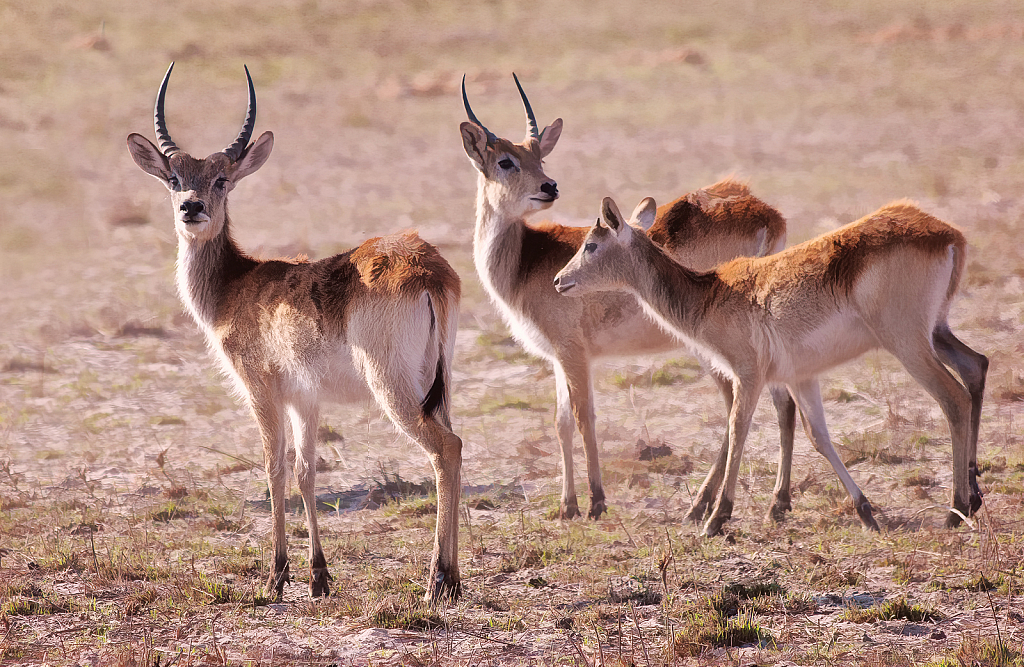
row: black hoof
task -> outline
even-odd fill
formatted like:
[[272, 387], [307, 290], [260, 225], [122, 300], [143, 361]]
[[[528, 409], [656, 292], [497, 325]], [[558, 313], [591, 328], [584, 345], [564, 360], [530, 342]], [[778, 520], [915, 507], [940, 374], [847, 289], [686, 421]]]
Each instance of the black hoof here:
[[326, 597], [330, 595], [330, 586], [329, 582], [333, 581], [333, 577], [326, 568], [316, 568], [311, 570], [310, 583], [309, 585], [311, 597]]
[[973, 515], [982, 505], [982, 499], [979, 491], [978, 495], [972, 492], [969, 499], [966, 503], [954, 498], [953, 508], [957, 511], [951, 511], [948, 515], [945, 523], [945, 527], [950, 528], [957, 528], [963, 521], [963, 517], [968, 517]]
[[962, 522], [961, 516], [955, 512], [949, 512], [943, 527], [948, 528], [955, 528], [959, 527]]
[[285, 584], [291, 582], [292, 580], [288, 563], [286, 562], [281, 570], [271, 573], [268, 579], [265, 589], [266, 596], [276, 601], [280, 601], [283, 596], [283, 589]]
[[461, 581], [446, 571], [439, 570], [434, 577], [432, 584], [429, 588], [425, 599], [429, 604], [433, 604], [441, 600], [446, 600], [453, 601], [459, 598], [462, 593]]
[[723, 498], [719, 500], [718, 504], [712, 512], [705, 525], [704, 532], [707, 537], [713, 537], [723, 533], [723, 527], [727, 521], [731, 518], [733, 507], [732, 501]]
[[873, 517], [873, 512], [872, 507], [866, 499], [862, 498], [860, 502], [855, 505], [857, 513], [865, 529], [874, 532], [880, 532], [880, 529]]
[[608, 510], [603, 500], [599, 501], [592, 501], [588, 516], [589, 519], [598, 519]]
[[570, 520], [581, 516], [576, 499], [574, 497], [567, 501], [563, 501], [560, 506], [558, 516], [559, 519]]
[[707, 515], [709, 507], [709, 503], [706, 501], [696, 501], [690, 508], [684, 517], [687, 521], [695, 523], [701, 523]]
[[723, 527], [728, 519], [712, 516], [705, 525], [704, 530], [705, 536], [710, 538], [723, 534]]
[[792, 511], [792, 507], [789, 492], [779, 492], [774, 497], [773, 503], [768, 512], [768, 518], [775, 523], [780, 523], [784, 522], [786, 518], [785, 514]]

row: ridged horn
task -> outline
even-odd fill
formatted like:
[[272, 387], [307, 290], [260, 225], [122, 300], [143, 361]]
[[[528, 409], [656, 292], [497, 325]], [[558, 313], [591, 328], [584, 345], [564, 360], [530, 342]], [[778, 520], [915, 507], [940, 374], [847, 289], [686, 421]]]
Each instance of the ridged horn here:
[[247, 66], [244, 66], [248, 84], [248, 105], [247, 112], [243, 126], [236, 139], [233, 143], [222, 151], [226, 155], [233, 161], [237, 161], [247, 147], [255, 126], [256, 116], [256, 100], [254, 86]]
[[489, 145], [497, 142], [497, 137], [482, 124], [471, 109], [466, 92], [465, 83], [466, 76], [465, 73], [462, 82], [462, 94], [465, 108], [469, 120], [483, 129], [486, 134]]
[[529, 101], [514, 71], [513, 76], [518, 89], [524, 104], [527, 116], [527, 129], [529, 136], [540, 139], [539, 127]]
[[170, 157], [181, 151], [171, 138], [167, 129], [164, 114], [164, 104], [165, 96], [168, 80], [174, 65], [173, 60], [162, 81], [155, 104], [154, 115], [154, 119], [155, 131], [158, 143], [158, 148], [166, 157]]

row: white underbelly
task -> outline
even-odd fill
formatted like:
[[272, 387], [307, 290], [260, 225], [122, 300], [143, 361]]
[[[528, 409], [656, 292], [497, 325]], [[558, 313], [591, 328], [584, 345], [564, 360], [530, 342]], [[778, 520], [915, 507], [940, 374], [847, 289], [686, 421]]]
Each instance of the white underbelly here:
[[855, 358], [878, 345], [876, 339], [856, 313], [836, 313], [808, 330], [789, 336], [773, 329], [769, 334], [770, 362], [767, 380], [784, 383], [794, 382], [816, 376], [832, 368]]

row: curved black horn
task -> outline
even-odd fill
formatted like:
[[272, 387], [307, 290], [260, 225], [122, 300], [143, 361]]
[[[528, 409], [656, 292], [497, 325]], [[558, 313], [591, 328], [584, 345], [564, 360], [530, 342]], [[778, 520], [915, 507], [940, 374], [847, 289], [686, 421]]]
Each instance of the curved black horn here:
[[164, 114], [164, 103], [167, 84], [174, 65], [173, 60], [162, 81], [155, 104], [154, 117], [155, 131], [160, 151], [168, 158], [181, 151], [171, 138], [167, 129]]
[[528, 123], [527, 128], [529, 136], [539, 139], [540, 138], [539, 127], [528, 99], [515, 73], [513, 71], [513, 76], [518, 89], [524, 104], [527, 116]]
[[248, 105], [247, 112], [243, 126], [236, 139], [229, 147], [225, 148], [222, 152], [230, 158], [233, 162], [238, 160], [247, 146], [254, 129], [256, 117], [256, 100], [253, 82], [246, 65], [244, 66], [248, 84]]
[[483, 129], [487, 136], [488, 143], [493, 144], [497, 140], [496, 136], [487, 129], [477, 118], [470, 106], [466, 92], [465, 83], [466, 76], [465, 73], [462, 82], [462, 94], [465, 108], [469, 120]]

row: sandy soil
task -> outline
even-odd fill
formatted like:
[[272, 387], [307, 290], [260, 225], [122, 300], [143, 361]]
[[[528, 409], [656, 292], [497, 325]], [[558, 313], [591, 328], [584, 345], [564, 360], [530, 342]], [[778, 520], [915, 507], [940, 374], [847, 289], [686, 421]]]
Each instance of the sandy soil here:
[[[1020, 552], [1024, 411], [1024, 245], [1024, 138], [1024, 11], [1014, 2], [782, 5], [771, 10], [739, 1], [682, 11], [669, 2], [642, 8], [609, 3], [482, 3], [478, 6], [390, 1], [181, 3], [160, 9], [102, 0], [73, 6], [15, 0], [0, 8], [0, 212], [0, 495], [11, 527], [18, 522], [10, 507], [97, 503], [128, 516], [170, 485], [212, 489], [251, 503], [254, 521], [245, 533], [221, 537], [228, 545], [266, 546], [267, 516], [257, 507], [264, 494], [258, 438], [251, 418], [230, 396], [174, 292], [172, 216], [162, 187], [135, 167], [123, 146], [128, 132], [151, 134], [152, 97], [169, 60], [178, 61], [166, 103], [171, 131], [184, 150], [203, 156], [232, 140], [244, 110], [243, 61], [252, 71], [260, 102], [256, 132], [271, 129], [277, 140], [269, 163], [232, 193], [233, 227], [242, 246], [262, 256], [327, 256], [372, 235], [413, 228], [439, 247], [465, 281], [456, 357], [453, 419], [465, 442], [463, 482], [477, 492], [515, 483], [522, 500], [471, 519], [495, 524], [526, 510], [540, 526], [557, 499], [559, 466], [553, 423], [553, 377], [545, 363], [520, 353], [479, 284], [471, 261], [475, 174], [460, 145], [458, 81], [466, 71], [475, 111], [495, 133], [517, 139], [525, 126], [510, 71], [518, 72], [542, 124], [562, 116], [566, 131], [546, 167], [563, 195], [549, 215], [565, 224], [588, 224], [605, 194], [631, 205], [648, 194], [663, 202], [733, 172], [787, 216], [792, 244], [906, 196], [964, 230], [970, 242], [969, 271], [951, 316], [953, 329], [992, 360], [981, 432], [980, 459], [995, 466], [983, 480], [989, 517], [961, 539], [985, 554], [985, 539], [995, 539], [1003, 564]], [[711, 380], [693, 368], [669, 386], [651, 385], [650, 373], [678, 355], [601, 362], [596, 369], [598, 429], [614, 512], [598, 531], [664, 523], [697, 544], [677, 521], [724, 430], [724, 413]], [[889, 531], [858, 554], [905, 548], [908, 535], [934, 535], [944, 516], [951, 475], [948, 431], [938, 407], [886, 354], [871, 354], [822, 378], [830, 430]], [[852, 523], [827, 465], [798, 433], [794, 479], [803, 483], [789, 537], [756, 546], [773, 478], [777, 433], [770, 401], [761, 402], [751, 434], [734, 521], [740, 544], [707, 561], [707, 580], [728, 581], [810, 543], [823, 522]], [[284, 603], [237, 627], [226, 645], [262, 647], [261, 661], [318, 655], [342, 664], [417, 664], [402, 657], [422, 648], [459, 664], [483, 664], [471, 634], [432, 635], [306, 615], [296, 585]], [[323, 496], [374, 485], [382, 464], [417, 482], [428, 477], [427, 460], [371, 406], [327, 406], [323, 421], [343, 437], [324, 443]], [[952, 650], [965, 637], [990, 635], [989, 609], [931, 597], [951, 613], [942, 639], [883, 623], [858, 640], [859, 624], [832, 625], [852, 646], [868, 640], [915, 657]], [[547, 623], [486, 645], [489, 664], [595, 660], [598, 650]], [[695, 468], [646, 488], [628, 483], [638, 439], [661, 441]], [[529, 581], [530, 570], [496, 575], [485, 555], [468, 550], [466, 586], [479, 592]], [[747, 649], [713, 658], [740, 663], [817, 662], [806, 647], [832, 644], [808, 624], [800, 655]], [[808, 587], [823, 609], [858, 590], [891, 595], [895, 586], [874, 568], [856, 586]], [[1018, 649], [1023, 634], [1018, 583], [993, 612]], [[366, 511], [323, 517], [327, 535], [367, 531], [380, 516]], [[16, 577], [38, 556], [21, 546], [0, 561], [0, 576]], [[209, 626], [187, 628], [163, 645], [210, 644]], [[46, 616], [21, 621], [17, 636], [54, 637]], [[99, 640], [73, 659], [101, 663], [110, 655]], [[927, 489], [905, 483], [914, 473], [929, 476]], [[526, 606], [554, 606], [540, 591]], [[580, 450], [576, 480], [586, 489]]]

